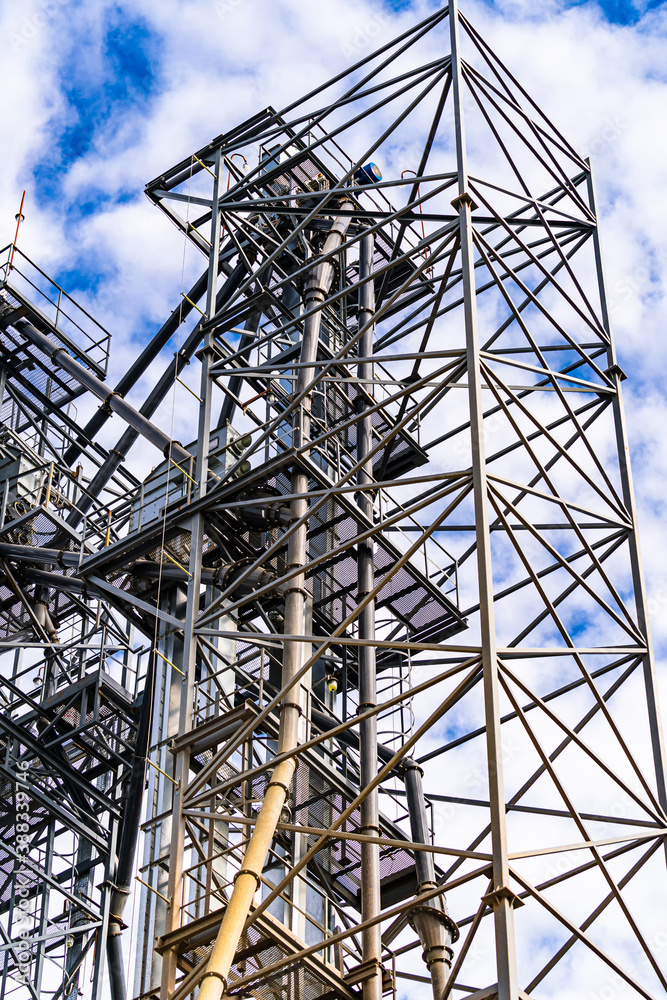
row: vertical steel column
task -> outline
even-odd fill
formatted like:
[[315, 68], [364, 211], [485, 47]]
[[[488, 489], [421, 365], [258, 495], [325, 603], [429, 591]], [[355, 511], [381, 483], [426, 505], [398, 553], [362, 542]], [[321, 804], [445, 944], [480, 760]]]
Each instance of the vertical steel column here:
[[[88, 899], [92, 894], [93, 870], [88, 865], [92, 857], [92, 842], [80, 836], [76, 854], [75, 870], [80, 867], [84, 869], [84, 874], [76, 880], [73, 894], [83, 900]], [[74, 933], [73, 938], [73, 943], [67, 950], [65, 969], [66, 976], [70, 986], [69, 998], [76, 1000], [80, 995], [81, 960], [84, 943], [83, 935]], [[76, 930], [77, 926], [87, 923], [89, 918], [83, 911], [77, 910], [71, 918], [71, 927]], [[104, 954], [103, 948], [99, 953]]]
[[480, 622], [492, 842], [492, 890], [486, 898], [494, 913], [499, 1000], [518, 1000], [513, 908], [518, 898], [510, 889], [503, 770], [498, 671], [485, 451], [481, 369], [479, 351], [471, 212], [474, 204], [468, 190], [458, 12], [457, 0], [449, 0], [450, 37], [458, 180], [458, 196], [452, 203], [459, 213], [470, 417], [477, 562], [480, 609]]
[[[95, 1000], [102, 995], [102, 985], [104, 978], [104, 967], [106, 960], [106, 949], [102, 946], [108, 936], [111, 894], [111, 885], [115, 860], [118, 850], [118, 823], [115, 819], [111, 822], [109, 845], [109, 852], [105, 860], [104, 871], [104, 891], [102, 897], [102, 921], [98, 929], [97, 946], [94, 952], [92, 976], [93, 980], [91, 995]], [[80, 995], [83, 1000], [83, 990]]]
[[[357, 344], [361, 358], [371, 358], [373, 350], [375, 299], [373, 271], [374, 234], [365, 234], [360, 243], [359, 278], [361, 283], [359, 291], [359, 328], [367, 327]], [[379, 845], [365, 842], [361, 844], [361, 918], [364, 922], [377, 915], [381, 909]], [[382, 1000], [381, 948], [381, 925], [377, 923], [362, 932], [362, 962], [374, 967], [374, 973], [363, 981], [363, 1000]], [[361, 381], [358, 399], [357, 444], [357, 459], [362, 462], [372, 449], [372, 416], [362, 415], [367, 408], [367, 394], [372, 392], [373, 364], [369, 360], [358, 365], [358, 376]], [[360, 722], [360, 789], [371, 783], [378, 770], [377, 714]], [[359, 713], [377, 705], [376, 655], [375, 646], [360, 645], [358, 652], [359, 690]], [[373, 539], [368, 539], [357, 546], [357, 576], [358, 600], [365, 598], [374, 588]], [[376, 788], [362, 801], [360, 833], [374, 837], [380, 835], [378, 793]], [[373, 641], [375, 637], [375, 600], [370, 600], [359, 616], [359, 639]], [[361, 490], [356, 500], [367, 518], [373, 519], [373, 497], [369, 490]], [[357, 482], [362, 488], [373, 481], [372, 458], [367, 458], [358, 471]]]
[[[142, 886], [137, 938], [134, 995], [157, 994], [161, 979], [161, 956], [153, 952], [154, 942], [165, 926], [166, 912], [164, 898], [168, 891], [168, 873], [164, 872], [160, 859], [169, 854], [173, 827], [173, 816], [171, 815], [173, 756], [167, 749], [167, 742], [178, 734], [178, 720], [182, 680], [168, 664], [183, 660], [180, 651], [176, 652], [175, 632], [162, 621], [159, 626], [154, 649], [159, 652], [155, 660], [154, 697], [154, 708], [148, 754], [149, 759], [154, 752], [159, 769], [149, 768], [146, 798], [148, 803], [146, 818], [150, 824], [146, 832], [143, 855], [144, 878], [156, 892]], [[175, 587], [160, 594], [160, 609], [174, 616], [178, 616], [181, 596], [179, 589]], [[152, 822], [156, 817], [162, 817], [158, 822]]]
[[[190, 538], [189, 578], [187, 595], [182, 662], [181, 669], [183, 673], [179, 720], [179, 735], [192, 729], [197, 640], [194, 631], [195, 621], [199, 611], [204, 527], [204, 515], [198, 512], [192, 519]], [[174, 764], [174, 791], [172, 807], [173, 821], [169, 873], [168, 907], [166, 933], [179, 925], [183, 887], [182, 879], [184, 844], [184, 826], [181, 815], [181, 805], [188, 781], [190, 757], [189, 749], [185, 746], [177, 755]], [[204, 344], [201, 354], [200, 400], [195, 478], [198, 485], [198, 497], [203, 497], [207, 493], [208, 461], [212, 395], [210, 389], [209, 369], [213, 344], [213, 335], [210, 325], [204, 336]], [[215, 315], [221, 232], [219, 204], [221, 185], [221, 154], [219, 148], [215, 155], [212, 201], [211, 241], [206, 304], [206, 317], [209, 321]], [[171, 949], [163, 956], [161, 998], [167, 1000], [175, 985], [177, 951]]]
[[[280, 762], [272, 772], [252, 836], [245, 853], [241, 869], [236, 876], [233, 890], [201, 983], [198, 1000], [219, 1000], [226, 988], [227, 978], [252, 901], [260, 883], [260, 878], [275, 829], [289, 792], [295, 768], [294, 757]], [[304, 321], [300, 360], [304, 367], [299, 368], [295, 390], [297, 394], [305, 390], [313, 377], [319, 339], [322, 311], [318, 309]], [[299, 683], [287, 690], [281, 703], [278, 754], [292, 750], [297, 746], [300, 710]], [[285, 598], [285, 634], [300, 634], [303, 627], [306, 601], [305, 570], [293, 577]], [[307, 312], [324, 303], [333, 278], [334, 264], [327, 261], [314, 267], [305, 283], [304, 297]], [[283, 644], [282, 687], [287, 686], [301, 666], [303, 654], [302, 642], [286, 640]], [[307, 521], [288, 540], [287, 569], [305, 567], [307, 555]], [[293, 422], [293, 443], [298, 446], [310, 439], [311, 398], [309, 394], [295, 412]], [[307, 511], [308, 476], [295, 467], [292, 475], [291, 488], [296, 497], [291, 503], [292, 516], [301, 518]], [[339, 247], [352, 218], [348, 216], [334, 219], [322, 253], [327, 254]], [[349, 200], [342, 203], [341, 209], [350, 210], [354, 207]]]
[[[35, 958], [34, 988], [37, 995], [41, 995], [43, 974], [45, 965], [47, 965], [49, 957], [46, 950], [48, 929], [48, 920], [50, 893], [50, 883], [45, 878], [41, 890], [41, 914], [38, 932], [40, 941]], [[55, 824], [50, 824], [47, 832], [44, 865], [46, 874], [51, 878], [53, 877], [53, 861], [55, 834]]]
[[109, 908], [109, 926], [106, 944], [111, 1000], [126, 1000], [126, 989], [121, 941], [125, 906], [132, 890], [135, 856], [141, 818], [147, 756], [150, 739], [155, 680], [155, 651], [151, 649], [149, 666], [146, 676], [141, 713], [127, 793], [118, 839], [119, 844]]
[[590, 207], [595, 217], [593, 240], [603, 325], [609, 337], [607, 356], [609, 367], [607, 372], [614, 381], [616, 391], [612, 402], [623, 499], [633, 527], [628, 536], [628, 542], [638, 625], [646, 640], [647, 652], [643, 659], [643, 668], [658, 799], [663, 808], [667, 811], [667, 761], [659, 705], [658, 690], [647, 605], [647, 599], [637, 527], [637, 516], [621, 387], [623, 375], [617, 361], [606, 292], [593, 171], [588, 160], [589, 170], [587, 181]]

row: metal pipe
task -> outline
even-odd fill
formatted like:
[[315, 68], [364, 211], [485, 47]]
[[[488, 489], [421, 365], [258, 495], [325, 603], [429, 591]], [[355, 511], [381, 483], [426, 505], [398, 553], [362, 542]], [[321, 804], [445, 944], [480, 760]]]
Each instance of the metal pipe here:
[[155, 651], [152, 649], [145, 681], [143, 699], [133, 762], [127, 792], [127, 797], [120, 826], [117, 867], [110, 902], [110, 909], [107, 936], [107, 959], [109, 975], [111, 1000], [126, 1000], [126, 994], [121, 937], [124, 926], [123, 913], [132, 888], [135, 856], [142, 810], [146, 765], [154, 702]]
[[[127, 371], [121, 376], [113, 391], [120, 395], [126, 395], [166, 345], [178, 328], [185, 320], [194, 307], [192, 303], [197, 303], [206, 290], [208, 272], [204, 272], [181, 301]], [[65, 465], [71, 466], [85, 448], [87, 442], [92, 440], [105, 424], [110, 414], [104, 407], [100, 407], [93, 415], [81, 432], [80, 436], [72, 443], [65, 453], [63, 459]]]
[[73, 358], [63, 347], [59, 347], [52, 339], [39, 331], [27, 320], [18, 319], [13, 324], [22, 335], [47, 356], [51, 362], [71, 374], [80, 384], [94, 395], [103, 400], [106, 406], [115, 412], [140, 434], [157, 447], [167, 457], [171, 457], [176, 463], [189, 463], [192, 456], [179, 443], [174, 441], [159, 428]]
[[[368, 279], [373, 272], [374, 237], [373, 233], [364, 235], [360, 244], [359, 275], [359, 328], [367, 327], [359, 341], [358, 350], [361, 358], [371, 358], [373, 350], [375, 301], [374, 281]], [[371, 919], [381, 912], [380, 860], [378, 844], [365, 842], [361, 845], [361, 911], [362, 923]], [[362, 964], [373, 967], [373, 973], [363, 981], [363, 1000], [382, 1000], [382, 948], [380, 923], [373, 923], [362, 932]], [[378, 772], [377, 714], [373, 715], [360, 722], [360, 788], [367, 787]], [[376, 649], [371, 644], [360, 646], [358, 653], [359, 685], [359, 713], [377, 706]], [[372, 457], [368, 457], [372, 450], [372, 416], [361, 415], [357, 425], [357, 460], [362, 463], [357, 474], [357, 485], [365, 486], [373, 481]], [[369, 537], [357, 545], [357, 588], [359, 602], [372, 591], [375, 583], [374, 574], [373, 540]], [[380, 836], [378, 791], [376, 787], [361, 803], [360, 833]], [[357, 367], [360, 383], [357, 404], [358, 411], [362, 415], [368, 404], [366, 393], [374, 375], [372, 362], [362, 361]], [[372, 641], [375, 637], [375, 600], [370, 600], [359, 614], [359, 639]], [[373, 518], [373, 498], [367, 489], [357, 495], [358, 504], [368, 520]]]
[[[427, 822], [422, 782], [423, 771], [418, 763], [412, 759], [407, 759], [404, 763], [404, 776], [412, 839], [417, 843], [428, 844], [430, 840]], [[417, 872], [417, 889], [419, 893], [427, 882], [435, 884], [435, 870], [433, 856], [423, 851], [415, 860]]]
[[[0, 542], [0, 558], [45, 565], [79, 568], [79, 552]], [[138, 559], [129, 564], [127, 571], [132, 575], [149, 578], [159, 578], [185, 582], [189, 579], [187, 570], [149, 560]], [[201, 572], [202, 582], [213, 583], [220, 587], [228, 585], [238, 573], [245, 569], [245, 563], [228, 563], [212, 568], [203, 568]], [[269, 586], [276, 578], [274, 574], [261, 568], [257, 568], [247, 575], [239, 586], [239, 593], [251, 592], [256, 588]], [[275, 593], [281, 593], [285, 588], [285, 584], [276, 582]], [[63, 578], [53, 577], [59, 582]]]
[[[121, 938], [123, 926], [121, 916], [115, 917], [115, 909], [122, 908], [112, 902], [109, 918], [106, 943], [107, 963], [109, 979], [109, 985], [111, 1000], [126, 1000], [126, 987], [123, 963], [123, 958]], [[124, 901], [116, 887], [113, 891], [113, 897]]]
[[[131, 563], [128, 568], [129, 572], [133, 575], [147, 578], [175, 580], [186, 583], [189, 579], [188, 572], [175, 566], [171, 566], [148, 560], [138, 559]], [[215, 568], [201, 568], [201, 582], [213, 584], [220, 588], [228, 586], [233, 580], [235, 575], [245, 568], [245, 562], [238, 563], [226, 563]], [[246, 576], [240, 585], [237, 594], [249, 594], [256, 588], [269, 586], [276, 580], [276, 585], [273, 589], [277, 593], [282, 593], [287, 587], [283, 584], [277, 582], [276, 574], [259, 567]]]
[[[87, 492], [80, 497], [76, 509], [71, 512], [67, 519], [69, 525], [75, 527], [83, 518], [93, 501], [116, 471], [139, 435], [136, 429], [130, 425], [125, 431], [90, 483]], [[144, 417], [150, 417], [156, 410], [174, 383], [175, 379], [189, 362], [202, 340], [201, 322], [195, 326], [182, 347], [168, 365], [139, 411]], [[242, 261], [236, 265], [218, 294], [216, 302], [216, 310], [220, 310], [237, 289], [247, 271], [246, 263]]]
[[0, 542], [0, 557], [20, 561], [41, 563], [46, 565], [79, 566], [79, 553], [51, 548], [47, 548], [4, 542]]
[[[425, 900], [423, 904], [412, 911], [410, 923], [419, 936], [423, 950], [422, 956], [431, 977], [434, 1000], [442, 1000], [447, 982], [453, 956], [451, 945], [458, 937], [458, 929], [448, 915], [445, 896], [442, 894]], [[414, 843], [430, 844], [422, 781], [423, 771], [414, 759], [407, 759], [404, 763], [404, 776], [412, 839]], [[417, 873], [417, 891], [415, 899], [437, 887], [433, 854], [427, 851], [415, 851], [415, 865]]]
[[[256, 823], [239, 872], [200, 986], [199, 1000], [220, 1000], [227, 987], [227, 978], [253, 898], [260, 884], [260, 878], [273, 837], [288, 795], [296, 764], [294, 757], [281, 761], [273, 770]], [[278, 753], [289, 752], [297, 747], [300, 704], [298, 682], [286, 692], [281, 704]], [[307, 363], [299, 370], [295, 392], [303, 392], [313, 377], [313, 365], [316, 360], [321, 322], [321, 309], [308, 317], [304, 323], [300, 361]], [[299, 634], [302, 628], [306, 603], [305, 574], [302, 569], [294, 578], [285, 599], [285, 634]], [[333, 278], [334, 268], [331, 260], [314, 267], [305, 284], [304, 293], [307, 309], [323, 303]], [[288, 567], [301, 568], [305, 565], [307, 552], [307, 521], [290, 536], [287, 560]], [[285, 641], [283, 655], [282, 687], [286, 687], [301, 667], [303, 648], [300, 642]], [[296, 468], [292, 474], [291, 492], [296, 495], [291, 504], [292, 515], [298, 520], [307, 512], [308, 476]], [[293, 422], [293, 442], [305, 443], [310, 437], [311, 397], [305, 397], [302, 406], [295, 411]], [[341, 244], [351, 220], [350, 216], [334, 219], [322, 253], [329, 253]], [[340, 208], [352, 208], [352, 203], [347, 199]]]

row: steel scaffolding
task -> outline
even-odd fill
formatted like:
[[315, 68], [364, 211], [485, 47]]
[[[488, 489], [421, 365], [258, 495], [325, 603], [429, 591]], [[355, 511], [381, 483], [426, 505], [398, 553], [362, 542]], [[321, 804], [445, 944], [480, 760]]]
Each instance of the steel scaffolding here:
[[[654, 998], [664, 995], [665, 764], [618, 367], [609, 321], [591, 167], [551, 124], [451, 0], [427, 19], [280, 113], [269, 107], [154, 179], [145, 190], [204, 260], [203, 272], [113, 390], [105, 381], [110, 335], [17, 249], [10, 246], [1, 284], [0, 581], [3, 669], [1, 919], [4, 997], [266, 998], [380, 1000], [384, 994], [484, 1000], [596, 995], [611, 982], [619, 996]], [[152, 419], [169, 394], [192, 443], [174, 441]], [[139, 411], [125, 397], [159, 356], [167, 365]], [[149, 475], [137, 479], [129, 452], [137, 443], [160, 457]], [[114, 448], [98, 443], [112, 413], [127, 426]], [[86, 393], [102, 403], [83, 427], [72, 407]]]

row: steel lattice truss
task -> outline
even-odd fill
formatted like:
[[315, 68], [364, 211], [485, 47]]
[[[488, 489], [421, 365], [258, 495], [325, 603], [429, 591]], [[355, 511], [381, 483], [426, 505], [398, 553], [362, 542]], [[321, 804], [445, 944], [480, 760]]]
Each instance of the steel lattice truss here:
[[[2, 303], [4, 392], [22, 416], [3, 417], [9, 449], [40, 410], [50, 415], [26, 471], [42, 475], [24, 512], [6, 501], [17, 480], [7, 471], [0, 544], [5, 647], [37, 649], [48, 665], [37, 690], [23, 681], [17, 653], [1, 690], [12, 710], [2, 727], [5, 781], [15, 781], [20, 759], [41, 767], [34, 850], [68, 830], [59, 812], [64, 793], [79, 821], [101, 790], [111, 804], [96, 833], [71, 823], [82, 859], [102, 858], [108, 882], [86, 932], [107, 944], [112, 1000], [125, 995], [120, 951], [124, 895], [134, 895], [135, 997], [380, 997], [385, 993], [477, 998], [588, 997], [611, 985], [621, 996], [655, 998], [664, 994], [665, 768], [621, 395], [605, 293], [591, 169], [540, 111], [452, 1], [425, 21], [280, 113], [268, 108], [152, 181], [146, 191], [205, 259], [205, 271], [112, 393], [87, 341], [46, 316], [17, 285], [18, 263], [7, 268]], [[78, 685], [108, 684], [107, 646], [122, 649], [124, 673], [115, 695], [114, 734], [125, 742], [101, 767], [92, 762], [96, 717], [78, 744], [49, 739], [75, 686], [75, 657], [51, 625], [74, 621]], [[191, 360], [201, 368], [191, 446], [172, 441], [150, 419]], [[122, 398], [183, 323], [180, 345], [139, 413]], [[140, 435], [164, 451], [162, 463], [140, 484], [122, 463]], [[54, 384], [73, 397], [87, 389], [104, 403], [81, 432], [67, 416]], [[112, 410], [129, 425], [114, 450], [94, 444]], [[131, 879], [146, 755], [147, 803], [137, 881]], [[61, 973], [71, 984], [86, 955], [81, 947]], [[76, 800], [67, 766], [89, 782]], [[16, 810], [6, 793], [2, 815], [8, 832]], [[29, 360], [50, 379], [48, 392], [25, 366]]]

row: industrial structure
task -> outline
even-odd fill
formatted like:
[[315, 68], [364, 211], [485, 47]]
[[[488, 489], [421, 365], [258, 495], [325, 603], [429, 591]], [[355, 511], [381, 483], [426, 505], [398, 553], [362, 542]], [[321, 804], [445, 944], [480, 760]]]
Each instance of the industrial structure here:
[[[543, 114], [451, 0], [424, 21], [279, 113], [269, 106], [148, 183], [146, 193], [202, 257], [201, 274], [116, 386], [105, 381], [112, 336], [14, 245], [6, 249], [0, 287], [0, 694], [1, 701], [0, 998], [348, 1000], [411, 996], [471, 1000], [607, 996], [657, 998], [665, 995], [665, 766], [621, 395], [621, 381], [609, 321], [591, 168]], [[191, 443], [176, 442], [153, 418], [167, 399], [192, 413]], [[165, 369], [138, 410], [125, 397], [160, 357]], [[87, 393], [101, 404], [83, 427], [75, 407]], [[138, 478], [131, 448], [151, 452], [151, 473]], [[111, 416], [123, 432], [111, 449], [102, 445]]]

